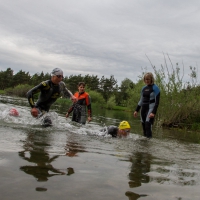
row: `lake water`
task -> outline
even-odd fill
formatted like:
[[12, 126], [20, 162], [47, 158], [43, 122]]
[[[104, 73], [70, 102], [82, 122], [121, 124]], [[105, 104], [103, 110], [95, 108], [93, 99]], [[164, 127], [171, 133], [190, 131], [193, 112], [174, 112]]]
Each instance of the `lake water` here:
[[[174, 130], [163, 130], [155, 125], [153, 135], [153, 139], [148, 140], [143, 137], [139, 119], [132, 118], [132, 113], [111, 111], [93, 108], [93, 121], [83, 126], [73, 124], [70, 120], [65, 118], [64, 112], [58, 112], [54, 109], [50, 114], [53, 119], [53, 126], [45, 128], [41, 126], [41, 121], [31, 117], [29, 108], [26, 99], [6, 97], [0, 96], [0, 192], [2, 200], [12, 200], [16, 199], [25, 200], [33, 200], [37, 199], [44, 200], [66, 199], [73, 200], [134, 200], [138, 199], [153, 200], [200, 200], [200, 147], [199, 143], [200, 139], [199, 133], [181, 132]], [[102, 135], [99, 130], [106, 125], [118, 125], [121, 120], [128, 120], [131, 125], [131, 134], [128, 138], [120, 139]], [[15, 107], [20, 113], [20, 117], [14, 117], [9, 115], [9, 109]]]

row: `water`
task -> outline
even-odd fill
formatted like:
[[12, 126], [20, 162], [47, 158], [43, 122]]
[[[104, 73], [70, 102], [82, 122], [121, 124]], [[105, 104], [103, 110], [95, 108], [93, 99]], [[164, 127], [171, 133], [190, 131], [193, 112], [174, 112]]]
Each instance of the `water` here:
[[[154, 137], [150, 141], [141, 136], [141, 128], [139, 123], [139, 119], [133, 119], [130, 113], [124, 113], [102, 110], [94, 110], [93, 122], [82, 126], [72, 123], [70, 119], [66, 119], [63, 113], [59, 113], [54, 110], [50, 113], [53, 119], [53, 126], [45, 128], [41, 126], [41, 121], [32, 118], [30, 114], [30, 109], [27, 105], [26, 99], [6, 97], [1, 97], [0, 102], [0, 182], [0, 192], [2, 200], [11, 200], [13, 199], [30, 200], [38, 198], [52, 200], [56, 199], [83, 200], [99, 200], [103, 199], [108, 200], [134, 200], [138, 199], [153, 200], [168, 200], [172, 199], [177, 200], [195, 200], [199, 199], [200, 193], [199, 189], [200, 181], [200, 154], [199, 135], [195, 133], [182, 132], [158, 129], [154, 130]], [[131, 123], [131, 134], [128, 138], [120, 139], [104, 136], [98, 131], [105, 125], [117, 125], [120, 121], [126, 119]], [[20, 117], [14, 117], [9, 115], [9, 109], [15, 107], [20, 113]]]

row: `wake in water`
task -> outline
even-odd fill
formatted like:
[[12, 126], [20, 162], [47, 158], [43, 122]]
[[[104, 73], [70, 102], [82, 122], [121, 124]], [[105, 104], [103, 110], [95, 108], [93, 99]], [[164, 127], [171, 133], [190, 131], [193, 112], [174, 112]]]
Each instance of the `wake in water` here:
[[[0, 104], [0, 123], [6, 125], [4, 126], [17, 127], [21, 127], [33, 129], [42, 129], [46, 128], [42, 125], [45, 117], [49, 117], [50, 118], [52, 122], [52, 126], [47, 127], [49, 129], [60, 131], [69, 131], [69, 132], [78, 134], [83, 135], [96, 136], [109, 138], [113, 137], [106, 131], [107, 126], [99, 124], [93, 122], [87, 123], [86, 124], [86, 125], [79, 124], [75, 122], [72, 122], [70, 118], [66, 119], [64, 116], [60, 116], [57, 112], [50, 112], [46, 113], [41, 117], [37, 119], [38, 118], [33, 118], [30, 113], [30, 111], [28, 107], [24, 107], [18, 106], [11, 104]], [[129, 138], [136, 139], [140, 138], [142, 137], [137, 135], [129, 133], [131, 134], [126, 138], [131, 139]], [[15, 116], [10, 114], [10, 109], [16, 109], [19, 115]]]

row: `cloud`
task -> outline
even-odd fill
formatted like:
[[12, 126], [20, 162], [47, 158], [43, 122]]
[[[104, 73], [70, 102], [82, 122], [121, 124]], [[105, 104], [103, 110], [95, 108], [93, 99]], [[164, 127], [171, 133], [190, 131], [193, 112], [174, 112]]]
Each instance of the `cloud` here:
[[198, 25], [200, 18], [199, 10], [200, 2], [196, 1], [189, 2], [185, 0], [179, 1], [161, 1], [155, 0], [151, 1], [113, 0], [86, 0], [80, 1], [64, 0], [52, 1], [54, 0], [32, 1], [17, 0], [17, 1], [8, 0], [0, 3], [0, 69], [5, 70], [9, 67], [16, 72], [20, 70], [28, 71], [32, 74], [42, 71], [46, 73], [51, 71], [55, 67], [61, 67], [66, 75], [71, 75], [86, 74], [110, 77], [112, 74], [119, 83], [126, 78], [130, 78], [134, 82], [138, 81], [138, 77], [142, 72], [142, 68], [147, 67], [148, 72], [153, 70], [148, 59], [158, 68], [165, 63], [164, 56], [168, 54], [173, 64], [179, 63], [181, 66], [185, 66], [186, 77], [189, 72], [189, 66], [198, 66], [199, 60], [199, 52], [200, 44], [199, 39], [200, 29]]

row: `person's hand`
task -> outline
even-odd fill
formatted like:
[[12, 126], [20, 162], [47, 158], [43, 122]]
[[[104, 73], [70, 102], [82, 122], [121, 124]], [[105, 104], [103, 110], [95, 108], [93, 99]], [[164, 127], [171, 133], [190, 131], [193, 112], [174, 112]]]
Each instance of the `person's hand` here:
[[133, 113], [134, 117], [137, 117], [138, 112], [136, 111]]
[[66, 116], [67, 119], [69, 117], [69, 113], [67, 111]]
[[92, 118], [90, 117], [88, 117], [88, 122], [92, 121]]
[[149, 118], [154, 118], [155, 116], [155, 114], [151, 113], [149, 114]]
[[71, 101], [72, 99], [73, 103], [76, 103], [77, 102], [77, 98], [75, 96], [71, 96]]
[[34, 108], [31, 109], [31, 115], [36, 118], [37, 116], [38, 118], [38, 113], [39, 115], [38, 109], [34, 107]]

